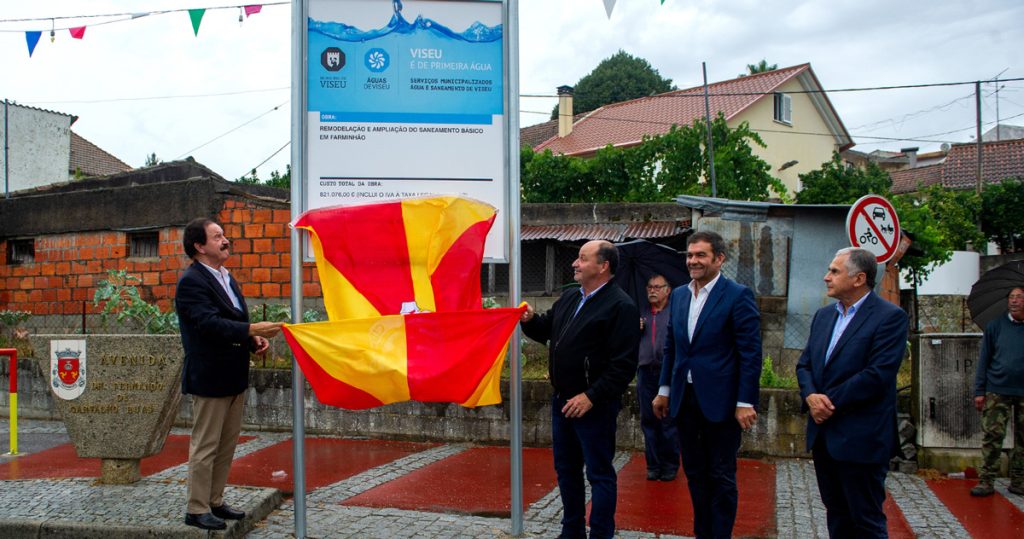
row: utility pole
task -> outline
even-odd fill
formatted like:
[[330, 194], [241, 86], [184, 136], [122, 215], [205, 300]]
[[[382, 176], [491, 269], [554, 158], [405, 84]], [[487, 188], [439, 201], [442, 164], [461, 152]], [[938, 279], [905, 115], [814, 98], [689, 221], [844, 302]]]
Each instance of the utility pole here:
[[709, 161], [709, 168], [711, 185], [712, 197], [717, 199], [716, 178], [714, 160], [714, 150], [712, 132], [712, 126], [710, 114], [708, 88], [706, 70], [706, 63], [702, 61], [702, 67], [704, 86], [705, 114], [707, 133], [707, 141]]
[[977, 80], [975, 84], [976, 102], [976, 152], [977, 156], [976, 163], [976, 192], [980, 195], [983, 189], [982, 181], [982, 136], [981, 132], [982, 128], [981, 89], [981, 82]]

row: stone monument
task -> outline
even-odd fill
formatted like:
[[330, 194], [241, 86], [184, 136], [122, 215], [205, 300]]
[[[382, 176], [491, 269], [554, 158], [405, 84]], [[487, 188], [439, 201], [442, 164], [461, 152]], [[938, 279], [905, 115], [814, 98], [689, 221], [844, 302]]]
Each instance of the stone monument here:
[[140, 480], [140, 459], [160, 453], [180, 407], [183, 354], [179, 335], [39, 335], [31, 338], [36, 357], [48, 383], [58, 412], [64, 421], [69, 436], [80, 458], [101, 458], [102, 466], [101, 482], [107, 484], [127, 484]]

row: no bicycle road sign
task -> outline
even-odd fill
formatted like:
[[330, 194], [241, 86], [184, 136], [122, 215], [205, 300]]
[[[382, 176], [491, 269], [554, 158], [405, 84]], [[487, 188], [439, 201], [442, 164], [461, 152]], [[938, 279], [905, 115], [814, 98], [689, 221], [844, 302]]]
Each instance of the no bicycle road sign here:
[[883, 197], [875, 195], [866, 195], [855, 202], [848, 213], [846, 221], [846, 228], [851, 246], [863, 248], [875, 254], [878, 263], [886, 263], [896, 252], [900, 238], [900, 227], [898, 217], [891, 203]]

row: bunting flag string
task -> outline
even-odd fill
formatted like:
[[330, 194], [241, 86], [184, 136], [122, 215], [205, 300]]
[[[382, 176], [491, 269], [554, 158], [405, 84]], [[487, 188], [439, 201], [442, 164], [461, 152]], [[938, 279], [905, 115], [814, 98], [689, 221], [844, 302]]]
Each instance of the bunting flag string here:
[[[205, 12], [209, 10], [238, 9], [244, 11], [246, 18], [261, 12], [263, 7], [267, 6], [290, 5], [286, 0], [261, 4], [251, 4], [231, 6], [221, 6], [206, 8], [178, 9], [147, 12], [125, 13], [27, 18], [19, 19], [0, 19], [0, 24], [47, 21], [51, 23], [51, 42], [55, 41], [55, 31], [67, 29], [72, 38], [83, 40], [87, 25], [63, 26], [57, 26], [56, 22], [98, 18], [112, 19], [94, 23], [87, 26], [97, 26], [133, 20], [153, 15], [160, 15], [188, 11], [194, 35], [198, 36], [199, 27]], [[13, 30], [0, 28], [0, 33], [9, 32], [24, 33], [30, 57], [32, 57], [41, 36], [43, 30]], [[242, 19], [240, 14], [239, 20], [241, 24]]]

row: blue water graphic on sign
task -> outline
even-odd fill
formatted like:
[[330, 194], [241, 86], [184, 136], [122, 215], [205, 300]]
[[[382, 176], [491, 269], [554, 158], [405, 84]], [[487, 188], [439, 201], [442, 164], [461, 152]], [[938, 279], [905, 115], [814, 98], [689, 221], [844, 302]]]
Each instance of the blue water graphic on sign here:
[[340, 118], [357, 118], [365, 122], [462, 123], [491, 123], [489, 116], [503, 113], [502, 25], [488, 26], [476, 21], [463, 31], [456, 31], [437, 21], [420, 15], [411, 23], [401, 15], [402, 4], [396, 0], [394, 14], [383, 28], [364, 30], [340, 21], [321, 21], [309, 18], [308, 102], [310, 111], [329, 111], [333, 113], [320, 121], [353, 121]]

